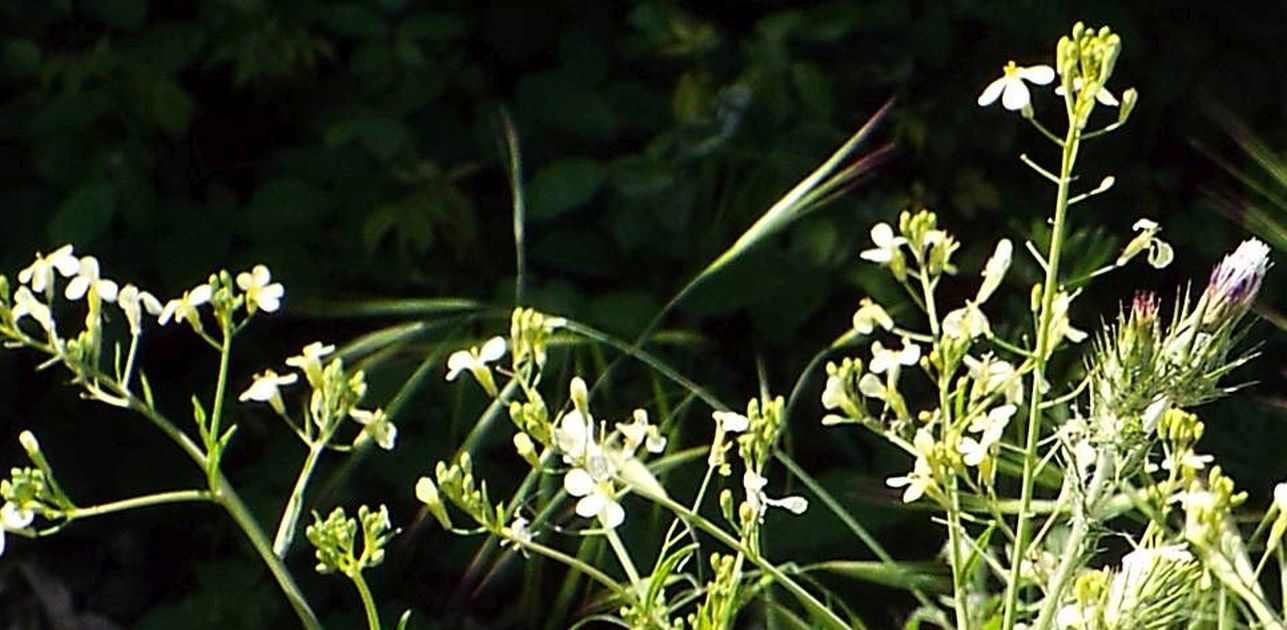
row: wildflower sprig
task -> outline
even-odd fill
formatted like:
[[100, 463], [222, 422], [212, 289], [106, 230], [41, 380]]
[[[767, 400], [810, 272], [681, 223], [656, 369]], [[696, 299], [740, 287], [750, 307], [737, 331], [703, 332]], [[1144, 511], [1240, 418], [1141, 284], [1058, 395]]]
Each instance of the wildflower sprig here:
[[[376, 511], [363, 504], [358, 510], [356, 519], [346, 515], [343, 508], [337, 507], [323, 520], [317, 513], [313, 514], [314, 522], [306, 530], [307, 539], [313, 544], [317, 561], [316, 570], [321, 574], [338, 573], [348, 578], [355, 586], [363, 603], [369, 627], [375, 629], [382, 628], [376, 603], [363, 575], [364, 570], [377, 566], [384, 561], [386, 544], [397, 532], [392, 529], [386, 507], [382, 506]], [[361, 552], [357, 551], [356, 538], [359, 528], [362, 535]]]
[[[1132, 89], [1116, 93], [1109, 87], [1122, 42], [1110, 29], [1078, 26], [1058, 44], [1053, 67], [1006, 65], [1004, 76], [988, 85], [978, 100], [984, 107], [999, 99], [1007, 110], [1018, 111], [1062, 151], [1059, 168], [1046, 169], [1024, 155], [1020, 158], [1056, 187], [1049, 243], [1024, 243], [1045, 276], [1030, 292], [1033, 333], [1013, 342], [996, 335], [985, 309], [991, 297], [1005, 292], [1004, 279], [1016, 248], [1000, 238], [985, 264], [974, 296], [957, 308], [944, 309], [937, 291], [945, 276], [957, 273], [951, 257], [958, 245], [929, 210], [903, 211], [896, 230], [883, 222], [872, 229], [873, 247], [860, 252], [861, 258], [885, 267], [926, 317], [928, 333], [894, 322], [865, 297], [846, 340], [869, 337], [870, 355], [829, 361], [822, 401], [825, 424], [859, 423], [903, 449], [911, 459], [911, 471], [886, 479], [906, 502], [928, 502], [944, 514], [947, 540], [944, 553], [952, 573], [952, 609], [955, 627], [1125, 627], [1186, 614], [1192, 605], [1218, 616], [1213, 596], [1190, 583], [1195, 575], [1212, 575], [1265, 627], [1281, 627], [1264, 599], [1231, 511], [1241, 500], [1199, 445], [1204, 425], [1187, 409], [1233, 391], [1225, 377], [1253, 356], [1235, 347], [1246, 331], [1243, 319], [1268, 267], [1268, 247], [1251, 239], [1220, 263], [1196, 299], [1186, 293], [1169, 308], [1155, 294], [1143, 292], [1090, 344], [1082, 344], [1090, 335], [1075, 325], [1073, 307], [1084, 283], [1141, 258], [1157, 269], [1169, 265], [1175, 254], [1155, 221], [1141, 219], [1116, 261], [1081, 278], [1064, 277], [1061, 262], [1070, 207], [1113, 189], [1111, 174], [1090, 190], [1074, 191], [1074, 169], [1082, 141], [1113, 130], [1127, 120], [1138, 98]], [[1120, 568], [1084, 569], [1096, 556], [1095, 540], [1110, 518], [1136, 508], [1149, 524]], [[1051, 382], [1048, 368], [1057, 351], [1088, 347], [1085, 376], [1072, 383]], [[1029, 88], [1054, 83], [1065, 105], [1066, 131], [1057, 135], [1040, 122], [1043, 97]], [[1063, 476], [1058, 495], [1043, 501], [1044, 516], [1036, 515], [1038, 474], [1052, 480], [1052, 471]], [[1096, 109], [1117, 108], [1114, 121], [1089, 132]], [[1018, 498], [1006, 498], [998, 474], [1017, 474]], [[926, 379], [933, 394], [926, 402], [913, 395], [912, 376]], [[1172, 527], [1175, 505], [1183, 506], [1190, 524], [1180, 531]], [[1004, 585], [1004, 593], [988, 593], [989, 579]]]
[[[207, 487], [167, 491], [90, 506], [77, 505], [58, 484], [36, 439], [28, 432], [21, 439], [35, 467], [18, 469], [5, 487], [10, 517], [6, 529], [30, 535], [49, 535], [80, 519], [167, 503], [202, 501], [219, 504], [245, 534], [285, 594], [305, 628], [320, 627], [309, 604], [283, 562], [285, 547], [276, 553], [261, 524], [254, 518], [221, 470], [224, 453], [230, 447], [238, 425], [228, 420], [227, 405], [233, 339], [258, 315], [278, 311], [286, 291], [262, 264], [236, 276], [220, 270], [174, 299], [162, 301], [150, 291], [113, 279], [95, 257], [77, 254], [71, 244], [38, 256], [34, 262], [19, 273], [16, 290], [0, 275], [0, 333], [8, 347], [26, 347], [47, 356], [46, 366], [62, 365], [84, 398], [136, 412], [167, 435], [204, 473]], [[137, 352], [151, 329], [181, 322], [217, 352], [219, 368], [212, 397], [190, 397], [195, 436], [191, 435], [159, 408]], [[380, 411], [363, 411], [354, 407], [364, 388], [361, 378], [345, 373], [339, 363], [321, 367], [307, 363], [301, 371], [321, 388], [309, 406], [307, 427], [316, 434], [349, 416], [364, 428], [360, 433], [390, 446], [395, 432]], [[265, 402], [286, 416], [281, 390], [295, 383], [298, 376], [263, 372], [242, 399]], [[79, 312], [82, 319], [64, 317]], [[298, 503], [293, 494], [287, 505]]]

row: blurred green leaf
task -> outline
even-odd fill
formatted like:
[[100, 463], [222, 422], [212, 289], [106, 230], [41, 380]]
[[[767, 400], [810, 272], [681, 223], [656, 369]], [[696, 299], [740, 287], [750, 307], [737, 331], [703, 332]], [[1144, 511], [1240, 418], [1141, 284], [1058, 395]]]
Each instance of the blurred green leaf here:
[[75, 190], [66, 198], [53, 217], [49, 226], [49, 234], [57, 242], [87, 243], [95, 242], [107, 232], [115, 215], [116, 205], [113, 188], [106, 182], [98, 181], [83, 186]]
[[154, 83], [151, 91], [152, 115], [157, 125], [170, 136], [178, 136], [187, 131], [195, 109], [195, 104], [186, 91], [172, 81], [161, 80]]
[[20, 78], [25, 78], [34, 76], [40, 73], [43, 56], [39, 47], [35, 42], [27, 38], [17, 38], [5, 41], [3, 45], [2, 62], [5, 73], [10, 76]]
[[464, 19], [457, 15], [452, 15], [442, 12], [419, 10], [408, 15], [401, 21], [397, 28], [400, 35], [410, 38], [445, 42], [457, 39], [466, 32], [467, 24]]
[[391, 158], [401, 150], [410, 140], [411, 132], [406, 123], [400, 120], [382, 116], [364, 115], [341, 120], [331, 125], [324, 134], [327, 144], [337, 145], [353, 142], [363, 146], [378, 158], [386, 160]]
[[316, 19], [322, 27], [340, 36], [358, 39], [374, 39], [384, 36], [388, 30], [386, 20], [360, 3], [337, 3], [322, 5], [316, 11]]
[[605, 171], [601, 164], [589, 158], [569, 158], [556, 161], [539, 170], [528, 186], [528, 216], [535, 221], [548, 221], [588, 202], [599, 190], [606, 177]]
[[101, 19], [109, 25], [132, 31], [141, 27], [147, 12], [147, 0], [95, 0], [88, 2], [79, 3], [80, 8], [87, 13]]

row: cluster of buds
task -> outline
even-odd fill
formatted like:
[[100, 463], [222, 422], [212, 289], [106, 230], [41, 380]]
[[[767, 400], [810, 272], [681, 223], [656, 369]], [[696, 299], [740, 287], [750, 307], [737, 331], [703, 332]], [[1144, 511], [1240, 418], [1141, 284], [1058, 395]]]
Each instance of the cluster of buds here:
[[1119, 122], [1124, 122], [1131, 112], [1136, 102], [1136, 92], [1132, 89], [1126, 90], [1120, 103], [1106, 88], [1121, 50], [1121, 38], [1106, 26], [1098, 29], [1088, 28], [1079, 22], [1073, 26], [1071, 36], [1061, 37], [1056, 50], [1056, 70], [1062, 81], [1057, 93], [1064, 95], [1067, 100], [1072, 119], [1080, 126], [1084, 126], [1096, 104], [1119, 106]]
[[914, 214], [906, 210], [900, 214], [898, 236], [887, 223], [878, 223], [871, 229], [871, 236], [875, 247], [864, 251], [860, 254], [863, 259], [887, 266], [898, 281], [905, 282], [910, 272], [904, 250], [911, 255], [918, 267], [917, 273], [928, 273], [929, 277], [937, 277], [943, 274], [956, 272], [950, 258], [960, 245], [950, 234], [937, 228], [937, 216], [929, 210], [923, 209]]
[[503, 506], [492, 504], [489, 498], [485, 481], [480, 484], [475, 481], [472, 468], [472, 459], [468, 452], [463, 452], [451, 466], [442, 461], [438, 463], [435, 471], [436, 483], [428, 477], [420, 477], [415, 488], [417, 497], [445, 529], [452, 530], [452, 523], [442, 500], [443, 496], [488, 531], [498, 531], [503, 527], [504, 515]]
[[738, 589], [741, 579], [737, 559], [729, 554], [711, 553], [710, 564], [713, 574], [705, 588], [705, 599], [695, 612], [687, 615], [688, 626], [692, 628], [719, 628], [728, 626], [737, 610]]
[[[386, 507], [382, 506], [376, 511], [363, 505], [358, 508], [357, 519], [347, 516], [343, 508], [337, 507], [324, 520], [314, 512], [314, 522], [306, 530], [306, 536], [316, 549], [317, 571], [322, 574], [339, 573], [352, 578], [366, 569], [383, 563], [386, 543], [398, 532], [392, 529]], [[359, 553], [356, 544], [356, 535], [360, 525], [362, 535], [362, 546]]]
[[514, 370], [518, 373], [533, 366], [538, 370], [543, 367], [546, 361], [548, 344], [556, 330], [567, 325], [566, 318], [552, 317], [530, 308], [518, 308], [512, 313], [510, 338], [512, 349]]

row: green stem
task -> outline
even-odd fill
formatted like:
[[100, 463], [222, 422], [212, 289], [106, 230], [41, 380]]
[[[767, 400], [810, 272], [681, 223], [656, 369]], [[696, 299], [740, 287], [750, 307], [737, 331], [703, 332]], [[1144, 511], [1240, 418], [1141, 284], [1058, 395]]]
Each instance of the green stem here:
[[293, 541], [299, 518], [302, 512], [305, 491], [322, 453], [326, 441], [322, 440], [312, 444], [281, 516], [273, 544], [273, 549], [276, 556], [284, 559]]
[[1061, 560], [1051, 580], [1033, 630], [1046, 630], [1053, 623], [1066, 585], [1078, 568], [1082, 567], [1084, 541], [1091, 525], [1101, 496], [1110, 479], [1115, 478], [1115, 468], [1114, 445], [1101, 445], [1095, 466], [1095, 470], [1089, 483], [1082, 508], [1074, 510], [1070, 532], [1064, 544]]
[[270, 542], [257, 521], [228, 481], [220, 472], [216, 471], [213, 481], [216, 499], [225, 509], [245, 534], [283, 591], [300, 620], [302, 625], [309, 630], [320, 630], [322, 626], [312, 611], [306, 599], [283, 562], [274, 552]]
[[726, 546], [742, 554], [749, 560], [758, 566], [784, 588], [790, 592], [818, 619], [824, 622], [827, 628], [848, 629], [851, 625], [839, 617], [825, 605], [773, 564], [749, 549], [739, 540], [708, 520], [668, 497], [652, 495], [644, 496], [671, 510], [686, 521], [707, 533]]
[[641, 583], [641, 579], [639, 574], [628, 551], [623, 544], [615, 529], [607, 529], [605, 536], [626, 573], [632, 588], [639, 588]]
[[220, 427], [228, 377], [231, 349], [232, 335], [228, 324], [221, 322], [222, 338], [220, 349], [220, 360], [218, 377], [214, 402], [209, 422], [209, 436], [213, 443], [218, 443], [220, 436]]
[[152, 494], [86, 507], [77, 507], [65, 510], [64, 514], [68, 522], [77, 519], [95, 517], [138, 508], [170, 503], [198, 501], [210, 501], [215, 500], [213, 494], [206, 490], [180, 490]]
[[1033, 497], [1034, 478], [1038, 459], [1037, 448], [1041, 427], [1043, 390], [1048, 359], [1054, 346], [1058, 341], [1050, 338], [1053, 309], [1059, 281], [1059, 269], [1063, 246], [1070, 181], [1080, 142], [1080, 131], [1076, 119], [1071, 119], [1063, 148], [1051, 237], [1037, 325], [1033, 378], [1025, 441], [1019, 512], [1014, 549], [1006, 592], [1002, 630], [1013, 630], [1017, 618], [1022, 559], [1026, 556], [1032, 522], [1029, 510]]
[[356, 588], [363, 603], [369, 630], [381, 630], [382, 626], [379, 618], [379, 614], [369, 587], [366, 582], [360, 570], [355, 570], [349, 576]]

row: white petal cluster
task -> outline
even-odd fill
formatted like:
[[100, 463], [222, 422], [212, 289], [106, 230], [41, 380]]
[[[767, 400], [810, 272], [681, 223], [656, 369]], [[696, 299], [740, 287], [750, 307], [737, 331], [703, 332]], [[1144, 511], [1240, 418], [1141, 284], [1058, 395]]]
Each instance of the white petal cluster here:
[[1024, 81], [1038, 85], [1050, 84], [1055, 78], [1055, 70], [1047, 65], [1038, 65], [1027, 67], [1019, 67], [1011, 60], [1003, 69], [1003, 76], [991, 82], [979, 96], [977, 102], [979, 106], [989, 106], [1000, 97], [1003, 107], [1011, 111], [1019, 111], [1030, 105], [1031, 94]]
[[247, 308], [250, 313], [260, 310], [268, 312], [274, 312], [280, 308], [280, 302], [285, 293], [283, 285], [271, 281], [271, 273], [267, 266], [260, 264], [253, 267], [251, 271], [239, 273], [236, 279], [237, 286], [245, 293]]

